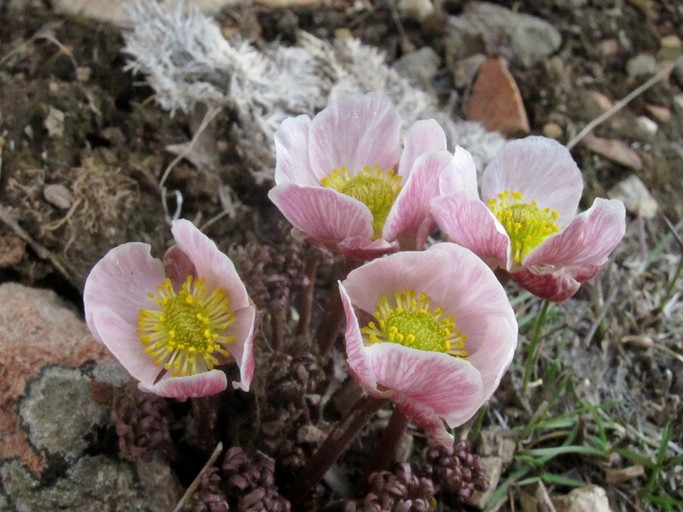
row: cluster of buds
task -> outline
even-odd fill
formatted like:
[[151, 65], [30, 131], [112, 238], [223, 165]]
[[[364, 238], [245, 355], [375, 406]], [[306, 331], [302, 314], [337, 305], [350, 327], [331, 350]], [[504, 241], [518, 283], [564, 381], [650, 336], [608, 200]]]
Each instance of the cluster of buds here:
[[312, 426], [316, 419], [317, 411], [313, 406], [320, 400], [319, 387], [326, 380], [326, 376], [316, 357], [307, 351], [293, 356], [275, 353], [272, 358], [266, 392], [269, 398], [264, 412], [261, 433], [264, 443], [264, 448], [273, 456], [277, 458], [282, 468], [295, 469], [301, 468], [317, 445], [310, 435], [298, 435], [299, 430]]
[[133, 459], [140, 459], [146, 462], [150, 461], [156, 453], [162, 453], [171, 459], [174, 450], [169, 431], [171, 412], [165, 399], [151, 394], [139, 392], [135, 386], [128, 386], [115, 395], [112, 411], [112, 417], [118, 437], [120, 452], [126, 457]]
[[425, 469], [426, 474], [430, 475], [442, 491], [456, 494], [460, 500], [466, 503], [470, 501], [475, 491], [485, 491], [488, 486], [485, 470], [481, 464], [479, 457], [471, 452], [469, 444], [464, 440], [460, 440], [451, 448], [438, 445], [431, 446], [427, 452], [427, 460], [428, 464]]
[[401, 463], [394, 473], [386, 471], [377, 472], [372, 474], [369, 479], [370, 491], [365, 498], [357, 501], [354, 509], [359, 512], [387, 512], [391, 511], [410, 512], [428, 512], [434, 510], [436, 503], [434, 497], [434, 485], [431, 479], [416, 475], [408, 463]]
[[222, 480], [219, 468], [212, 467], [202, 474], [199, 486], [193, 495], [191, 500], [184, 509], [189, 512], [228, 512], [229, 510], [227, 499], [221, 489]]
[[278, 493], [274, 478], [275, 464], [273, 459], [259, 453], [252, 457], [239, 447], [232, 447], [226, 453], [221, 466], [224, 488], [230, 502], [234, 503], [235, 509], [240, 512], [255, 512], [259, 511], [280, 512], [288, 512], [292, 509], [290, 503]]

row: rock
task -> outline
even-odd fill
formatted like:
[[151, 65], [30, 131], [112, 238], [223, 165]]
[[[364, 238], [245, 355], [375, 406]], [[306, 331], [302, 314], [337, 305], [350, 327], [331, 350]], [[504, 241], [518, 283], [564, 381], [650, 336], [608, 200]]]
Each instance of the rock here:
[[507, 136], [512, 136], [529, 133], [530, 127], [519, 90], [503, 59], [488, 59], [481, 66], [470, 97], [467, 102], [466, 113], [467, 120], [481, 122], [487, 130], [499, 132]]
[[641, 170], [643, 165], [640, 156], [626, 144], [620, 140], [600, 138], [589, 133], [581, 142], [591, 150], [612, 161], [638, 171]]
[[13, 234], [7, 234], [3, 235], [0, 235], [0, 268], [6, 268], [20, 263], [21, 262], [26, 251], [26, 243], [20, 238]]
[[683, 45], [680, 38], [676, 35], [669, 35], [660, 39], [660, 49], [658, 54], [659, 60], [674, 60], [678, 58], [683, 51]]
[[460, 16], [449, 18], [445, 40], [446, 53], [449, 58], [449, 64], [477, 53], [506, 55], [506, 51], [512, 53], [509, 57], [517, 59], [527, 67], [553, 54], [561, 46], [561, 35], [552, 25], [541, 19], [530, 15], [514, 12], [506, 8], [487, 2], [469, 2]]
[[420, 22], [424, 20], [435, 11], [434, 5], [431, 0], [399, 0], [396, 7], [401, 17], [417, 19]]
[[655, 121], [646, 116], [640, 116], [636, 118], [636, 122], [639, 128], [649, 135], [654, 135], [658, 131], [659, 127]]
[[587, 94], [588, 98], [586, 99], [595, 106], [602, 113], [606, 112], [612, 108], [614, 104], [610, 98], [604, 94], [597, 91], [588, 91]]
[[63, 210], [68, 210], [71, 206], [73, 199], [70, 191], [63, 184], [48, 184], [43, 190], [43, 196], [46, 201], [56, 207]]
[[609, 39], [598, 42], [597, 47], [602, 56], [607, 57], [612, 57], [617, 54], [619, 49], [619, 45], [617, 41], [613, 39]]
[[[75, 512], [96, 512], [135, 511], [166, 512], [173, 509], [182, 492], [177, 482], [167, 467], [158, 463], [142, 477], [138, 475], [133, 464], [128, 462], [112, 460], [102, 455], [84, 456], [68, 469], [64, 475], [48, 484], [42, 483], [34, 477], [17, 461], [7, 461], [0, 466], [0, 481], [16, 511], [46, 511], [67, 510]], [[154, 478], [149, 478], [150, 471], [154, 474]]]
[[554, 497], [553, 502], [557, 512], [612, 512], [604, 489], [596, 485], [589, 485], [575, 489], [565, 496]]
[[632, 175], [618, 183], [607, 192], [608, 198], [620, 199], [624, 204], [627, 210], [636, 215], [640, 215], [646, 219], [650, 219], [654, 218], [658, 210], [658, 203], [650, 193], [644, 184], [637, 175]]
[[630, 59], [627, 63], [627, 71], [630, 78], [637, 78], [643, 76], [649, 76], [654, 75], [657, 71], [657, 63], [654, 56], [646, 54], [641, 54]]
[[516, 449], [516, 444], [510, 437], [510, 432], [501, 428], [489, 427], [481, 431], [481, 442], [478, 453], [482, 456], [495, 456], [501, 458], [504, 468], [513, 461]]
[[[59, 365], [75, 368], [87, 361], [100, 359], [108, 353], [104, 346], [93, 340], [84, 323], [74, 311], [52, 291], [30, 288], [16, 283], [8, 282], [0, 285], [0, 344], [0, 394], [3, 398], [0, 408], [0, 460], [14, 458], [35, 473], [39, 473], [45, 466], [45, 454], [36, 452], [29, 444], [27, 434], [17, 413], [19, 403], [27, 387], [27, 382], [40, 376], [42, 367]], [[59, 426], [73, 412], [70, 406], [58, 412], [49, 421]]]
[[420, 49], [404, 55], [394, 63], [393, 68], [407, 78], [426, 88], [430, 88], [433, 80], [439, 68], [440, 63], [440, 59], [437, 53], [431, 47], [424, 47]]
[[55, 138], [59, 138], [63, 137], [64, 133], [64, 122], [65, 116], [64, 112], [58, 110], [51, 106], [50, 106], [46, 117], [44, 121], [44, 126], [48, 132], [50, 136]]
[[78, 370], [55, 367], [46, 367], [38, 379], [29, 383], [26, 395], [20, 400], [19, 413], [22, 422], [25, 426], [32, 446], [50, 456], [59, 456], [69, 463], [74, 462], [88, 447], [87, 438], [94, 428], [105, 425], [109, 418], [109, 408], [93, 403], [90, 396], [90, 378], [85, 376]]
[[[125, 6], [126, 1], [116, 2], [112, 2], [109, 0], [55, 0], [52, 5], [56, 12], [73, 16], [81, 16], [118, 25], [126, 25]], [[225, 7], [238, 5], [246, 2], [243, 0], [189, 0], [188, 3], [196, 5], [202, 11], [208, 13], [215, 13]]]
[[557, 123], [553, 122], [549, 122], [544, 125], [542, 129], [542, 132], [545, 137], [552, 138], [558, 141], [562, 137], [564, 133], [562, 127]]
[[646, 104], [645, 108], [652, 117], [657, 121], [661, 123], [668, 123], [671, 119], [671, 110], [665, 107], [650, 104]]

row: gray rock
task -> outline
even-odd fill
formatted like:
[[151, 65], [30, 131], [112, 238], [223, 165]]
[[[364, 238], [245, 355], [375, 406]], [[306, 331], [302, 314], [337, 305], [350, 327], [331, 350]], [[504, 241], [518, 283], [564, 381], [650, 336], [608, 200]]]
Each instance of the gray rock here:
[[115, 387], [122, 387], [131, 381], [131, 376], [117, 360], [112, 358], [106, 358], [99, 362], [93, 371], [93, 377], [97, 382], [109, 384]]
[[431, 84], [439, 68], [440, 59], [437, 53], [431, 47], [424, 47], [420, 49], [406, 54], [396, 61], [393, 66], [396, 71], [403, 76], [426, 88], [431, 88]]
[[90, 379], [77, 370], [53, 366], [45, 368], [40, 377], [29, 383], [27, 394], [19, 402], [19, 412], [22, 423], [26, 426], [30, 442], [37, 450], [45, 450], [48, 454], [62, 456], [68, 462], [76, 460], [88, 447], [87, 435], [97, 426], [106, 424], [109, 417], [108, 407], [92, 402], [90, 394]]
[[[165, 512], [172, 509], [179, 496], [179, 486], [168, 470], [162, 471], [164, 467], [152, 468], [155, 474], [164, 476], [163, 480], [157, 479], [149, 482], [141, 481], [132, 463], [112, 460], [104, 455], [90, 457], [85, 456], [68, 469], [65, 475], [48, 486], [43, 486], [18, 461], [7, 461], [0, 468], [0, 481], [14, 506], [13, 511], [24, 512], [67, 510], [71, 512], [112, 512], [116, 511]], [[146, 484], [156, 486], [165, 492], [149, 495], [153, 488], [148, 489]]]
[[649, 76], [654, 75], [657, 71], [657, 63], [654, 56], [646, 54], [641, 54], [628, 60], [627, 66], [628, 75], [632, 78], [643, 76]]
[[517, 59], [524, 65], [529, 66], [549, 56], [559, 48], [562, 42], [560, 33], [548, 22], [530, 15], [514, 12], [506, 8], [486, 2], [472, 2], [467, 4], [462, 15], [449, 18], [446, 39], [445, 37], [446, 53], [450, 64], [477, 53], [491, 54], [495, 53], [510, 59]]

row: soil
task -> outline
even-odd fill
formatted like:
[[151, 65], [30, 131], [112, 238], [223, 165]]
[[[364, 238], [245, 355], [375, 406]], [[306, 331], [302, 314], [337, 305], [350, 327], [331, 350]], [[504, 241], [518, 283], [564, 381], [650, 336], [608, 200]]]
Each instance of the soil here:
[[[642, 170], [635, 172], [659, 204], [659, 213], [651, 220], [629, 213], [627, 235], [604, 275], [563, 306], [551, 309], [538, 374], [572, 395], [557, 401], [550, 387], [541, 386], [525, 397], [519, 388], [524, 362], [516, 362], [468, 440], [486, 456], [476, 433], [502, 427], [515, 442], [516, 460], [506, 462], [500, 484], [520, 470], [536, 448], [553, 447], [553, 435], [569, 446], [603, 436], [610, 447], [607, 457], [592, 457], [585, 451], [563, 456], [524, 472], [527, 483], [513, 478], [508, 492], [501, 494], [504, 509], [511, 509], [541, 484], [554, 496], [568, 493], [576, 480], [605, 486], [613, 510], [667, 509], [653, 497], [659, 492], [682, 510], [683, 382], [681, 284], [673, 277], [682, 250], [669, 233], [664, 216], [679, 227], [683, 212], [683, 66], [679, 63], [669, 78], [652, 87], [594, 130], [596, 135], [625, 142], [643, 159]], [[80, 309], [83, 284], [90, 269], [110, 248], [132, 240], [150, 243], [154, 254], [162, 254], [171, 238], [157, 183], [174, 156], [166, 147], [190, 140], [192, 120], [179, 111], [172, 117], [153, 102], [154, 90], [126, 71], [121, 29], [105, 23], [55, 13], [48, 2], [28, 2], [20, 7], [0, 3], [0, 282], [15, 281], [35, 287], [51, 288]], [[205, 233], [236, 259], [256, 303], [265, 311], [261, 340], [277, 347], [284, 343], [288, 356], [274, 356], [263, 346], [254, 397], [234, 397], [220, 407], [223, 415], [230, 404], [245, 412], [230, 428], [241, 442], [275, 456], [288, 444], [290, 469], [299, 467], [319, 441], [275, 438], [255, 439], [247, 414], [259, 409], [272, 430], [296, 437], [295, 420], [263, 403], [297, 371], [307, 374], [294, 391], [319, 398], [345, 387], [327, 377], [337, 365], [343, 369], [343, 354], [326, 361], [308, 360], [304, 337], [277, 333], [295, 331], [296, 320], [291, 314], [302, 294], [306, 264], [314, 257], [323, 259], [318, 269], [316, 303], [324, 304], [337, 270], [335, 259], [291, 238], [289, 228], [267, 198], [268, 184], [251, 179], [238, 150], [230, 139], [230, 115], [217, 116], [218, 167], [210, 173], [182, 160], [168, 177], [167, 188], [183, 190], [183, 216], [200, 226], [224, 212], [221, 184], [228, 182], [242, 204], [234, 213], [206, 226]], [[527, 67], [513, 58], [508, 62], [525, 104], [532, 133], [541, 133], [550, 122], [561, 126], [563, 143], [601, 113], [589, 93], [596, 90], [615, 103], [647, 78], [629, 73], [628, 61], [642, 54], [662, 60], [662, 38], [683, 34], [683, 8], [678, 0], [538, 1], [494, 3], [538, 17], [552, 24], [562, 35], [562, 47], [552, 58]], [[463, 12], [464, 1], [437, 2], [436, 12], [422, 22], [409, 17], [395, 18], [393, 2], [364, 3], [359, 7], [340, 0], [313, 7], [268, 8], [257, 4], [227, 8], [216, 17], [224, 30], [237, 31], [256, 44], [295, 44], [299, 28], [330, 40], [338, 29], [349, 28], [354, 36], [385, 51], [390, 64], [413, 48], [432, 47], [442, 60], [432, 85], [438, 96], [462, 116], [470, 87], [455, 88], [445, 49], [446, 18]], [[585, 175], [584, 208], [635, 171], [598, 155], [580, 143], [571, 151]], [[184, 485], [189, 485], [202, 463], [185, 464], [194, 449], [203, 461], [221, 435], [214, 435], [197, 447], [179, 440], [167, 453], [180, 453], [173, 466]], [[530, 297], [512, 290], [523, 334], [529, 335], [539, 304]], [[519, 435], [546, 405], [549, 418], [573, 418], [565, 427], [545, 428]], [[314, 429], [327, 430], [343, 406], [323, 408], [309, 404]], [[657, 122], [657, 133], [646, 130], [637, 118], [651, 115], [648, 104], [668, 109], [672, 119]], [[643, 464], [643, 475], [612, 483], [609, 470]], [[351, 468], [362, 457], [361, 440], [340, 463], [353, 479], [359, 475]], [[468, 506], [452, 496], [440, 499], [437, 510], [455, 510]], [[277, 482], [286, 493], [292, 472], [280, 471]], [[664, 309], [656, 309], [671, 282], [673, 298]], [[417, 452], [427, 444], [418, 429], [411, 430]], [[318, 498], [318, 507], [337, 498], [326, 488]], [[171, 406], [176, 419], [190, 414], [189, 406]], [[282, 373], [276, 387], [265, 368]], [[543, 474], [564, 475], [568, 480], [542, 478]], [[362, 435], [377, 435], [377, 424]], [[222, 427], [228, 420], [222, 415], [216, 420]]]

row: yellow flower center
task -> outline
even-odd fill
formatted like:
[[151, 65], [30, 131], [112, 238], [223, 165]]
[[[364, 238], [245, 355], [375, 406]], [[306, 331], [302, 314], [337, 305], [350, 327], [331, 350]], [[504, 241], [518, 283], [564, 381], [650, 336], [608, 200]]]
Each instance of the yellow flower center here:
[[173, 376], [187, 376], [212, 369], [219, 362], [217, 355], [228, 356], [230, 352], [224, 347], [234, 341], [233, 337], [225, 334], [225, 329], [235, 321], [235, 314], [229, 310], [229, 296], [222, 290], [217, 288], [211, 291], [205, 287], [204, 279], [195, 280], [189, 275], [178, 293], [174, 291], [171, 280], [167, 278], [155, 291], [148, 294], [158, 305], [159, 309], [140, 309], [137, 329], [142, 343], [146, 346], [145, 352], [153, 358], [156, 365], [163, 366], [166, 371], [172, 370]]
[[521, 263], [531, 251], [551, 235], [561, 230], [556, 222], [560, 214], [556, 210], [549, 208], [541, 209], [535, 200], [529, 202], [523, 202], [523, 197], [521, 193], [507, 190], [488, 200], [489, 207], [507, 231], [511, 241], [512, 256], [516, 263]]
[[389, 212], [401, 189], [401, 177], [396, 175], [392, 169], [384, 170], [375, 165], [371, 168], [367, 166], [353, 178], [349, 176], [347, 169], [343, 166], [339, 169], [335, 169], [327, 176], [321, 180], [322, 186], [332, 188], [343, 194], [358, 200], [368, 207], [373, 216], [374, 239], [379, 238]]
[[442, 318], [444, 312], [442, 308], [431, 309], [430, 299], [424, 292], [419, 295], [413, 290], [407, 289], [402, 292], [396, 292], [392, 302], [396, 305], [390, 305], [388, 297], [383, 295], [378, 303], [377, 310], [374, 314], [377, 322], [372, 321], [360, 330], [368, 343], [391, 342], [397, 343], [407, 347], [423, 350], [440, 352], [463, 358], [467, 358], [468, 354], [464, 348], [467, 336], [457, 329], [455, 319], [453, 315]]

